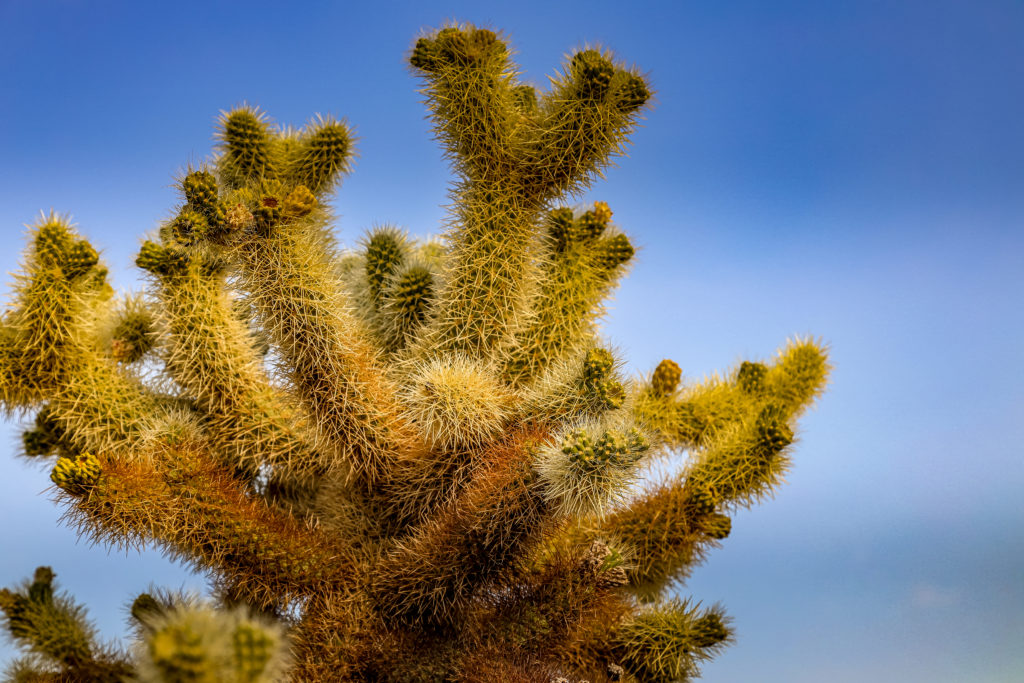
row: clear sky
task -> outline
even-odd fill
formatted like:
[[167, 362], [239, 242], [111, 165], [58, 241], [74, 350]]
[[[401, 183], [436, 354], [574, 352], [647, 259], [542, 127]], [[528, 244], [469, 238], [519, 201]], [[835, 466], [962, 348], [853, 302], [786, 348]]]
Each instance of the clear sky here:
[[[260, 105], [280, 123], [301, 124], [317, 111], [343, 116], [358, 130], [360, 157], [337, 198], [341, 239], [351, 242], [375, 222], [394, 222], [419, 235], [437, 231], [449, 177], [404, 58], [418, 32], [454, 18], [505, 30], [528, 80], [541, 86], [572, 48], [600, 42], [650, 75], [658, 96], [630, 151], [584, 199], [609, 201], [617, 221], [641, 246], [637, 265], [614, 301], [605, 331], [637, 370], [650, 370], [663, 356], [676, 359], [690, 379], [771, 353], [792, 334], [815, 334], [830, 343], [835, 370], [830, 390], [803, 422], [792, 475], [776, 499], [735, 517], [733, 534], [683, 588], [700, 600], [724, 603], [735, 619], [738, 643], [706, 667], [704, 681], [997, 683], [1024, 680], [1024, 20], [1021, 1], [587, 2], [517, 2], [506, 8], [479, 2], [139, 2], [0, 0], [0, 272], [16, 269], [24, 228], [42, 210], [68, 211], [99, 248], [121, 286], [138, 286], [131, 264], [141, 236], [165, 218], [175, 201], [173, 174], [208, 155], [216, 112], [244, 101]], [[19, 431], [9, 422], [0, 442], [0, 585], [22, 579], [38, 564], [50, 564], [111, 637], [124, 632], [124, 604], [150, 583], [201, 588], [203, 580], [149, 552], [124, 554], [78, 543], [45, 496], [48, 473], [14, 457]]]

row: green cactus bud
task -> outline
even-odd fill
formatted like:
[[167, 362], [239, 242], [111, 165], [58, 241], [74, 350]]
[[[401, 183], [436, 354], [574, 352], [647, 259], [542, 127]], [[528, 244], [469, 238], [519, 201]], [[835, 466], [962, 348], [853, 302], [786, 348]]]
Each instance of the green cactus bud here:
[[593, 99], [600, 99], [606, 94], [615, 71], [614, 65], [597, 50], [586, 50], [578, 53], [571, 60], [570, 70], [578, 85], [581, 96]]
[[204, 171], [197, 171], [187, 174], [182, 183], [182, 187], [187, 201], [190, 207], [205, 217], [210, 229], [217, 231], [223, 228], [226, 222], [226, 208], [218, 196], [218, 188], [215, 178], [211, 173]]
[[51, 480], [60, 488], [73, 495], [80, 495], [86, 492], [99, 481], [101, 474], [101, 468], [98, 459], [87, 452], [75, 457], [63, 457], [58, 460], [50, 476]]
[[185, 620], [163, 624], [149, 638], [149, 655], [153, 663], [163, 676], [164, 680], [185, 683], [191, 681], [209, 680], [204, 674], [208, 669], [209, 654], [204, 646], [202, 634], [192, 627], [191, 623]]
[[627, 74], [623, 81], [616, 90], [617, 104], [620, 111], [628, 113], [640, 108], [650, 99], [650, 91], [644, 79], [638, 76], [631, 74]]
[[175, 244], [183, 247], [187, 247], [204, 238], [210, 232], [210, 225], [203, 213], [186, 207], [179, 214], [171, 223], [169, 233]]
[[68, 278], [75, 278], [86, 273], [87, 271], [98, 263], [99, 257], [96, 251], [88, 241], [84, 240], [79, 240], [69, 247], [63, 260], [62, 267]]
[[596, 264], [604, 269], [611, 270], [630, 261], [636, 252], [626, 235], [617, 234], [611, 237], [600, 240], [596, 248], [595, 259]]
[[600, 236], [606, 226], [606, 221], [601, 220], [601, 217], [595, 211], [587, 211], [580, 216], [575, 222], [574, 227], [574, 241], [583, 242]]
[[120, 362], [133, 363], [140, 359], [153, 348], [156, 338], [154, 333], [152, 316], [145, 310], [137, 310], [125, 315], [118, 323], [112, 333], [112, 354], [115, 360]]
[[63, 430], [56, 421], [48, 407], [44, 407], [36, 416], [34, 428], [23, 432], [22, 436], [25, 454], [29, 456], [46, 456], [51, 454], [62, 445], [64, 434]]
[[241, 622], [237, 627], [232, 636], [232, 658], [235, 671], [239, 677], [239, 681], [255, 681], [263, 674], [278, 645], [277, 641], [257, 625], [252, 622]]
[[588, 351], [584, 360], [584, 381], [589, 384], [595, 384], [599, 381], [607, 378], [613, 367], [614, 363], [614, 359], [611, 353], [605, 349], [601, 348], [595, 348]]
[[701, 489], [691, 490], [685, 500], [686, 507], [690, 515], [694, 518], [705, 517], [714, 513], [717, 503], [715, 498], [710, 491], [702, 488]]
[[762, 393], [765, 387], [765, 379], [768, 373], [767, 367], [761, 363], [744, 361], [737, 372], [736, 381], [741, 390], [749, 394], [758, 394]]
[[625, 390], [621, 382], [614, 380], [604, 380], [597, 383], [596, 389], [599, 400], [609, 409], [613, 410], [623, 406], [625, 399]]
[[439, 53], [436, 42], [428, 38], [419, 38], [410, 57], [410, 64], [414, 67], [426, 71], [430, 71], [434, 69], [438, 63]]
[[165, 614], [166, 608], [149, 593], [141, 593], [133, 602], [130, 609], [131, 616], [140, 624], [147, 627], [152, 620]]
[[670, 359], [664, 359], [658, 365], [655, 370], [652, 378], [651, 387], [655, 396], [662, 397], [670, 396], [676, 391], [682, 375], [680, 366]]
[[52, 585], [55, 575], [51, 567], [47, 566], [40, 566], [34, 571], [33, 582], [30, 586], [28, 594], [30, 600], [38, 604], [44, 604], [51, 603], [53, 599], [53, 587]]
[[43, 262], [50, 265], [64, 262], [64, 256], [71, 247], [72, 238], [65, 224], [56, 220], [50, 220], [39, 227], [35, 239], [36, 256]]
[[730, 517], [726, 515], [718, 513], [713, 513], [708, 515], [703, 525], [704, 533], [709, 537], [716, 540], [722, 540], [728, 537], [731, 532], [732, 521]]
[[136, 265], [156, 275], [169, 275], [184, 271], [188, 264], [188, 257], [186, 253], [176, 249], [168, 249], [148, 240], [143, 245], [136, 259]]
[[288, 217], [293, 218], [301, 217], [310, 214], [316, 207], [318, 202], [314, 194], [304, 185], [300, 184], [292, 190], [284, 200], [282, 208], [283, 214]]
[[393, 298], [404, 312], [424, 312], [424, 302], [431, 297], [433, 286], [433, 275], [426, 267], [407, 270], [396, 282], [392, 292]]
[[709, 648], [722, 642], [730, 636], [730, 632], [720, 615], [714, 612], [709, 612], [695, 621], [693, 628], [693, 644], [699, 648]]
[[563, 251], [571, 241], [573, 232], [574, 217], [572, 210], [566, 207], [562, 207], [551, 211], [548, 215], [548, 232], [554, 242], [558, 251]]
[[383, 284], [386, 278], [396, 271], [404, 259], [406, 250], [405, 241], [401, 233], [393, 228], [385, 226], [374, 230], [371, 235], [366, 248], [365, 269], [368, 287], [372, 297], [376, 299], [380, 297]]
[[792, 443], [794, 435], [791, 427], [787, 424], [785, 411], [779, 406], [767, 405], [758, 417], [756, 425], [759, 443], [759, 447], [762, 457], [769, 458], [773, 457], [784, 448]]

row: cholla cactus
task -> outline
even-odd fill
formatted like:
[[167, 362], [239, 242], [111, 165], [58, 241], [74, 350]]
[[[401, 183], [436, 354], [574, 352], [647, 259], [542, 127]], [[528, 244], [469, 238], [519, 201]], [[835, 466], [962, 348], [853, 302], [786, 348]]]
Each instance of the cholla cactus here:
[[[419, 38], [410, 56], [446, 154], [458, 170], [449, 225], [441, 241], [419, 242], [393, 226], [377, 227], [351, 252], [336, 249], [326, 199], [348, 170], [353, 138], [344, 122], [319, 116], [301, 130], [275, 127], [259, 110], [245, 105], [222, 115], [215, 159], [184, 174], [175, 217], [142, 244], [136, 263], [150, 276], [146, 292], [115, 298], [96, 252], [61, 215], [44, 216], [33, 228], [11, 305], [0, 320], [0, 400], [7, 411], [37, 414], [24, 439], [26, 456], [54, 459], [51, 476], [68, 517], [88, 539], [114, 545], [154, 543], [213, 579], [215, 605], [140, 596], [132, 607], [139, 642], [124, 651], [98, 646], [78, 606], [52, 594], [52, 572], [42, 567], [31, 586], [0, 592], [7, 628], [30, 653], [8, 670], [12, 680], [272, 681], [683, 681], [731, 639], [723, 609], [679, 600], [670, 593], [730, 530], [730, 513], [770, 495], [787, 469], [795, 419], [821, 393], [829, 369], [823, 347], [810, 339], [791, 341], [769, 363], [746, 362], [726, 375], [688, 384], [676, 362], [664, 360], [651, 375], [629, 378], [597, 327], [604, 301], [634, 259], [634, 246], [604, 202], [573, 210], [564, 199], [585, 188], [623, 147], [652, 95], [647, 80], [602, 49], [573, 54], [545, 93], [519, 82], [504, 39], [492, 31], [459, 24]], [[678, 473], [658, 481], [650, 465], [677, 451], [689, 455]]]

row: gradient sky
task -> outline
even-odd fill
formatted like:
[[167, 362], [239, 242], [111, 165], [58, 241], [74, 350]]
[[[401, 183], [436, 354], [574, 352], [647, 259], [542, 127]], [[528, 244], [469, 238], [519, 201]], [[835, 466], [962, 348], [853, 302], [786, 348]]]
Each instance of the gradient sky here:
[[[504, 29], [518, 52], [525, 79], [541, 85], [572, 48], [600, 42], [650, 75], [658, 98], [629, 152], [583, 199], [609, 201], [617, 221], [641, 246], [637, 265], [613, 301], [606, 331], [635, 369], [645, 371], [669, 355], [694, 379], [747, 358], [766, 358], [792, 334], [813, 334], [830, 343], [835, 370], [829, 392], [803, 421], [790, 482], [775, 499], [735, 517], [733, 534], [683, 589], [703, 601], [724, 603], [735, 620], [738, 643], [705, 668], [705, 681], [999, 683], [1024, 680], [1024, 39], [1024, 4], [1018, 1], [702, 2], [519, 2], [508, 9], [477, 2], [331, 3], [136, 2], [0, 0], [0, 272], [16, 269], [24, 225], [49, 208], [69, 213], [103, 254], [120, 286], [138, 285], [131, 264], [141, 236], [166, 218], [175, 200], [173, 173], [208, 156], [216, 113], [244, 101], [260, 105], [280, 123], [301, 124], [317, 111], [345, 117], [357, 129], [359, 160], [337, 198], [342, 239], [350, 242], [374, 222], [393, 222], [421, 235], [437, 231], [449, 177], [404, 58], [418, 32], [453, 18]], [[49, 563], [110, 637], [124, 633], [125, 604], [149, 584], [202, 588], [204, 581], [152, 552], [126, 554], [77, 542], [45, 495], [47, 471], [15, 458], [19, 431], [11, 421], [0, 436], [0, 585], [17, 581]]]

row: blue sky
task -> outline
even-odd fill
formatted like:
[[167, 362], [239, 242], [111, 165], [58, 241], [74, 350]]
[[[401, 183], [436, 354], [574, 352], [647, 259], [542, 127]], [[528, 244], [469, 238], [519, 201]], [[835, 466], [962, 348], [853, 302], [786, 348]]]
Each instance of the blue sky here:
[[[748, 358], [766, 357], [793, 334], [814, 334], [831, 344], [835, 369], [830, 391], [803, 421], [793, 473], [776, 499], [736, 517], [733, 534], [685, 588], [699, 600], [723, 602], [735, 619], [739, 642], [704, 669], [706, 681], [1024, 681], [1024, 381], [1024, 6], [1019, 2], [521, 2], [505, 8], [478, 2], [352, 3], [134, 3], [6, 0], [0, 7], [0, 271], [16, 269], [23, 225], [50, 208], [70, 213], [103, 253], [121, 286], [137, 285], [131, 263], [141, 235], [159, 224], [175, 201], [174, 172], [209, 155], [216, 112], [244, 101], [260, 105], [281, 123], [302, 124], [317, 111], [345, 117], [357, 129], [360, 159], [337, 197], [341, 240], [352, 242], [374, 222], [392, 221], [418, 234], [432, 234], [441, 222], [448, 174], [403, 57], [419, 31], [455, 18], [506, 30], [527, 79], [542, 86], [566, 53], [584, 44], [602, 43], [650, 75], [658, 96], [629, 152], [583, 199], [609, 201], [617, 221], [641, 246], [638, 263], [612, 304], [606, 332], [638, 371], [672, 356], [693, 379]], [[7, 424], [0, 470], [0, 584], [21, 579], [39, 564], [52, 564], [63, 584], [85, 602], [106, 635], [123, 633], [124, 604], [150, 583], [202, 587], [203, 581], [153, 554], [113, 553], [78, 542], [45, 496], [47, 473], [13, 457], [19, 431]]]

